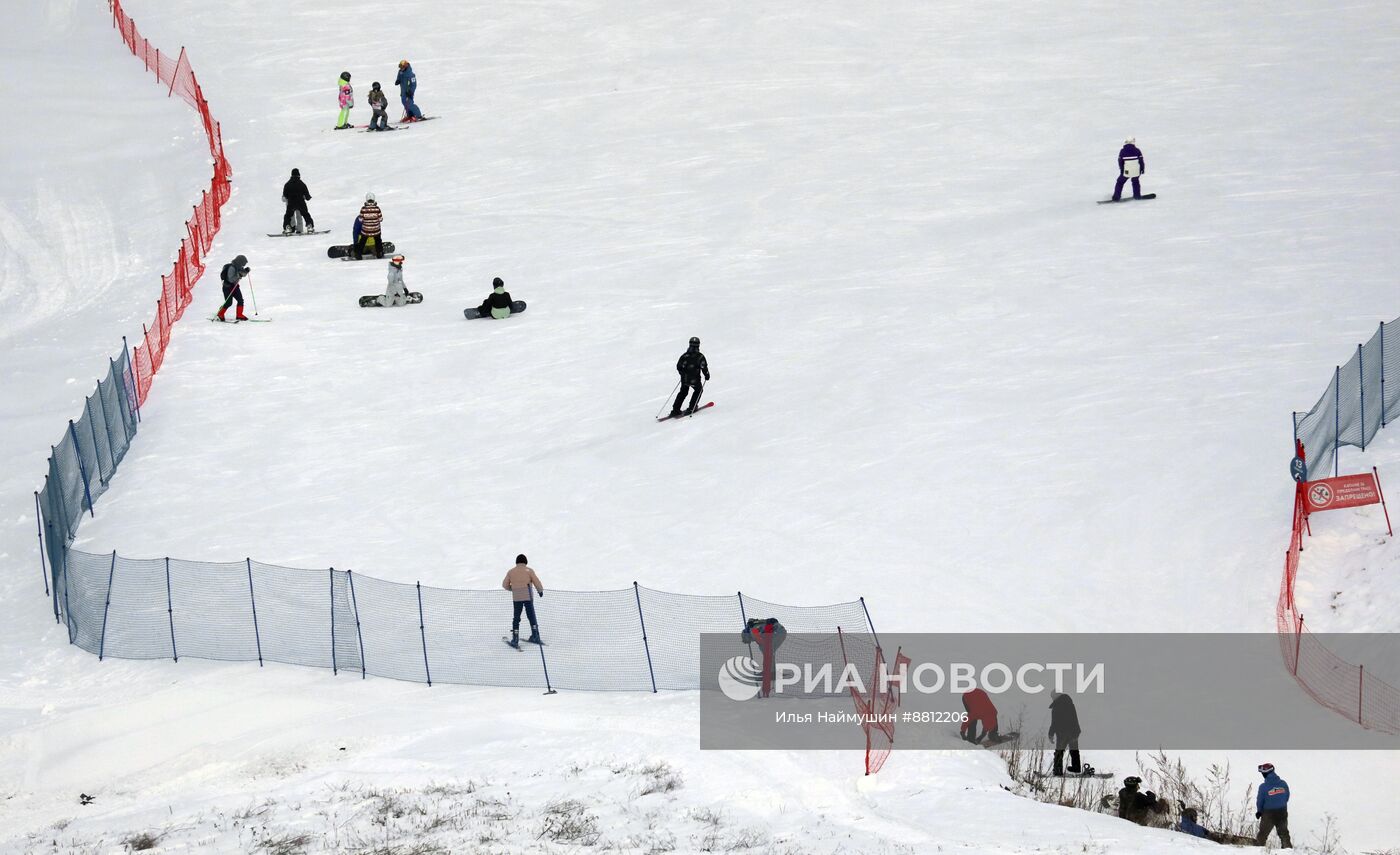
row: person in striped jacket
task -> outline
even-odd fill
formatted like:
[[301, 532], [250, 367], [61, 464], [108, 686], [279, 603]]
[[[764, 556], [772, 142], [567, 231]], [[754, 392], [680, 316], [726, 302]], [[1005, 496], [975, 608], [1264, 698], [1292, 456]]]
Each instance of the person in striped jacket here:
[[366, 201], [360, 210], [359, 217], [361, 230], [354, 247], [354, 255], [357, 260], [362, 259], [370, 240], [373, 239], [373, 246], [375, 257], [382, 259], [384, 255], [382, 233], [382, 225], [383, 215], [375, 200], [375, 194], [371, 192], [366, 194]]

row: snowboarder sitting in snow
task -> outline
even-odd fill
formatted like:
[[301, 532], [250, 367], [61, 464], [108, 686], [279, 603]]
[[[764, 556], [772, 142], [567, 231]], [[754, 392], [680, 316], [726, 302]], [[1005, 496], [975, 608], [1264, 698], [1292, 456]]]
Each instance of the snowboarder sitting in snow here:
[[1273, 830], [1277, 829], [1282, 848], [1292, 848], [1288, 825], [1287, 807], [1289, 799], [1289, 789], [1287, 783], [1277, 775], [1273, 763], [1264, 763], [1258, 766], [1258, 770], [1264, 778], [1258, 789], [1256, 801], [1256, 817], [1260, 822], [1255, 841], [1256, 846], [1264, 846]]
[[405, 259], [403, 255], [395, 255], [390, 261], [388, 268], [388, 281], [385, 293], [380, 302], [381, 306], [402, 306], [408, 303], [408, 293], [403, 278], [402, 267]]
[[494, 319], [504, 319], [510, 317], [512, 299], [510, 294], [505, 289], [503, 280], [498, 277], [493, 279], [493, 291], [481, 304], [478, 308], [479, 317], [490, 317]]
[[1167, 809], [1166, 803], [1159, 800], [1152, 791], [1140, 792], [1141, 778], [1134, 776], [1129, 776], [1123, 779], [1124, 786], [1118, 791], [1118, 817], [1146, 826], [1153, 814], [1164, 813]]
[[395, 82], [400, 89], [401, 101], [404, 111], [404, 115], [400, 122], [412, 122], [421, 121], [423, 117], [420, 108], [415, 104], [414, 99], [416, 92], [416, 76], [408, 60], [404, 59], [400, 62], [397, 76]]
[[241, 280], [249, 275], [251, 268], [247, 266], [247, 257], [240, 254], [222, 268], [221, 275], [222, 292], [225, 298], [216, 316], [220, 322], [226, 321], [225, 314], [229, 307], [236, 301], [237, 306], [236, 315], [236, 321], [248, 320], [244, 312], [244, 301], [241, 291]]
[[1073, 700], [1066, 694], [1055, 692], [1050, 706], [1051, 714], [1051, 724], [1047, 737], [1055, 743], [1053, 759], [1053, 776], [1063, 776], [1065, 771], [1063, 760], [1065, 749], [1069, 750], [1070, 760], [1067, 769], [1072, 775], [1092, 771], [1092, 767], [1081, 767], [1081, 761], [1078, 741], [1081, 730]]
[[305, 203], [312, 198], [308, 188], [301, 179], [299, 169], [293, 168], [289, 179], [284, 185], [282, 192], [282, 198], [286, 206], [282, 231], [285, 236], [293, 233], [292, 223], [294, 214], [300, 214], [306, 229], [314, 232], [314, 222]]
[[541, 597], [545, 594], [542, 585], [535, 572], [528, 565], [526, 556], [520, 553], [516, 560], [516, 565], [507, 572], [503, 581], [502, 588], [512, 591], [513, 601], [513, 617], [510, 643], [517, 646], [519, 642], [518, 633], [522, 610], [526, 613], [531, 629], [531, 636], [526, 640], [530, 643], [541, 643], [534, 606], [531, 593], [532, 587]]
[[693, 391], [687, 413], [695, 412], [703, 390], [702, 375], [705, 382], [710, 379], [707, 360], [700, 350], [700, 338], [691, 337], [687, 351], [678, 359], [676, 367], [681, 379], [681, 387], [670, 414], [671, 418], [682, 415], [682, 406], [688, 392]]
[[372, 116], [368, 127], [368, 131], [380, 131], [388, 129], [387, 110], [388, 101], [385, 93], [381, 90], [379, 82], [374, 82], [368, 97], [368, 101], [372, 109]]
[[1140, 176], [1145, 174], [1145, 159], [1141, 151], [1136, 147], [1134, 138], [1127, 138], [1118, 156], [1119, 175], [1117, 179], [1113, 196], [1113, 201], [1119, 201], [1126, 181], [1131, 180], [1133, 191], [1133, 199], [1141, 198]]
[[1195, 808], [1187, 807], [1182, 809], [1177, 830], [1183, 833], [1215, 842], [1221, 842], [1218, 836], [1213, 834], [1198, 823], [1198, 813]]
[[975, 688], [963, 694], [962, 702], [967, 715], [960, 729], [961, 738], [974, 744], [980, 744], [984, 738], [992, 745], [999, 740], [997, 710], [987, 693], [980, 688]]
[[351, 75], [347, 70], [340, 75], [337, 83], [338, 89], [338, 100], [340, 111], [336, 129], [346, 129], [352, 127], [348, 122], [349, 114], [354, 105], [353, 88], [350, 83]]
[[366, 201], [360, 211], [358, 219], [360, 230], [354, 245], [354, 255], [357, 260], [361, 260], [370, 239], [374, 240], [374, 251], [376, 258], [383, 258], [382, 222], [383, 216], [381, 209], [376, 204], [374, 192], [366, 193]]
[[787, 631], [776, 618], [751, 618], [746, 621], [745, 629], [741, 632], [741, 639], [745, 644], [754, 643], [758, 645], [762, 655], [761, 671], [762, 681], [758, 697], [765, 698], [770, 697], [776, 666], [776, 652], [786, 638]]

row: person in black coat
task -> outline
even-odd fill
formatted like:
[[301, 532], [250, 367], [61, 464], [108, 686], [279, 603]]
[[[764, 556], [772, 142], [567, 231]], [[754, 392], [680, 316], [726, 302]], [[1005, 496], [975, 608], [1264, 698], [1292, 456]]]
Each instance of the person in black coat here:
[[1115, 190], [1112, 198], [1115, 202], [1120, 200], [1125, 183], [1131, 180], [1134, 199], [1141, 197], [1141, 183], [1140, 176], [1145, 174], [1145, 157], [1135, 144], [1135, 138], [1129, 138], [1125, 142], [1118, 156], [1119, 173], [1116, 181]]
[[1047, 737], [1055, 743], [1053, 759], [1053, 775], [1062, 776], [1066, 769], [1063, 764], [1064, 750], [1069, 749], [1070, 760], [1067, 770], [1072, 774], [1079, 774], [1082, 770], [1078, 739], [1081, 731], [1076, 709], [1071, 697], [1062, 693], [1052, 693], [1052, 702], [1049, 707], [1051, 711], [1051, 724]]
[[700, 350], [700, 341], [698, 337], [691, 337], [687, 351], [679, 359], [676, 367], [680, 377], [681, 387], [670, 414], [671, 418], [682, 415], [682, 406], [688, 392], [692, 392], [687, 413], [693, 413], [697, 408], [703, 389], [702, 375], [704, 381], [708, 381], [710, 377], [707, 360]]
[[312, 198], [306, 185], [301, 179], [299, 169], [294, 168], [291, 172], [291, 177], [284, 185], [282, 192], [282, 197], [286, 206], [283, 225], [283, 234], [291, 234], [293, 217], [296, 212], [300, 214], [308, 231], [314, 231], [314, 222], [305, 203]]

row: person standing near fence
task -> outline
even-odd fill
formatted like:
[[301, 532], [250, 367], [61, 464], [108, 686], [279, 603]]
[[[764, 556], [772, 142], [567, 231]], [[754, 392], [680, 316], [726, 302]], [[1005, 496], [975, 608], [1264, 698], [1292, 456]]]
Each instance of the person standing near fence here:
[[1256, 800], [1256, 818], [1261, 821], [1255, 840], [1256, 846], [1264, 846], [1272, 832], [1276, 829], [1282, 848], [1292, 848], [1288, 825], [1288, 816], [1287, 807], [1290, 794], [1288, 784], [1278, 776], [1272, 763], [1263, 763], [1257, 767], [1264, 779], [1258, 788]]
[[519, 645], [519, 627], [522, 611], [526, 613], [531, 629], [531, 636], [526, 640], [530, 643], [542, 644], [538, 628], [536, 615], [532, 597], [532, 589], [542, 597], [544, 592], [541, 582], [533, 569], [528, 566], [527, 558], [523, 553], [517, 556], [515, 566], [508, 570], [502, 584], [503, 589], [511, 591], [513, 600], [513, 616], [510, 642], [514, 647]]
[[742, 642], [757, 644], [762, 655], [760, 666], [761, 674], [760, 698], [770, 697], [776, 666], [776, 652], [786, 638], [787, 631], [776, 618], [749, 618], [741, 635]]
[[338, 79], [338, 100], [340, 111], [337, 125], [335, 129], [346, 129], [352, 127], [348, 122], [349, 114], [354, 105], [353, 88], [350, 83], [351, 73], [345, 70]]
[[306, 203], [312, 198], [306, 185], [301, 179], [299, 169], [293, 168], [289, 179], [284, 185], [282, 192], [282, 198], [286, 206], [283, 224], [283, 235], [289, 235], [293, 233], [293, 218], [295, 214], [300, 214], [307, 231], [314, 231], [314, 222]]
[[237, 304], [235, 321], [244, 321], [249, 320], [244, 313], [244, 301], [241, 291], [241, 281], [249, 274], [251, 269], [247, 264], [247, 257], [240, 254], [222, 268], [221, 275], [222, 292], [225, 298], [216, 316], [218, 320], [222, 322], [226, 321], [225, 314], [233, 303]]

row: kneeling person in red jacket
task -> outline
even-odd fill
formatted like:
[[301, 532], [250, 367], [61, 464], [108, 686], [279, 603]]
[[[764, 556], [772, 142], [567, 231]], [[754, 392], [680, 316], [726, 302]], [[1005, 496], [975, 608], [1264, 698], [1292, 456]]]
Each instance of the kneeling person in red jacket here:
[[963, 694], [962, 700], [967, 716], [961, 727], [960, 733], [963, 739], [974, 744], [980, 744], [985, 738], [991, 745], [999, 740], [997, 709], [985, 691], [979, 688], [975, 688]]

